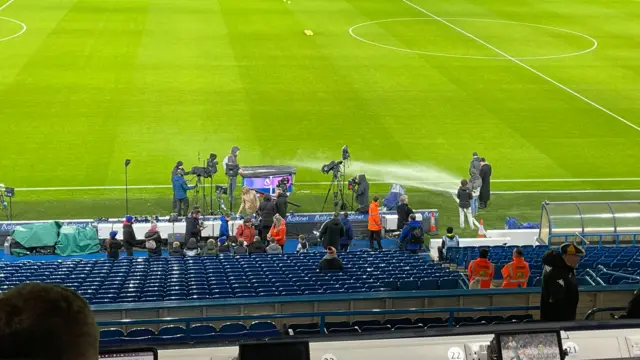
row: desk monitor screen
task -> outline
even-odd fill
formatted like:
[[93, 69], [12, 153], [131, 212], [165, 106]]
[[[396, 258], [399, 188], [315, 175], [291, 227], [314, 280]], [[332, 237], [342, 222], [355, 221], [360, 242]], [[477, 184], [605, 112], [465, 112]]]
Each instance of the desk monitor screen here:
[[549, 331], [551, 332], [539, 332], [512, 334], [499, 334], [500, 354], [503, 360], [564, 360], [560, 336], [559, 332]]
[[150, 348], [146, 348], [142, 349], [133, 349], [115, 350], [101, 351], [99, 358], [101, 360], [105, 359], [112, 360], [158, 360], [158, 354], [156, 349]]
[[275, 342], [245, 343], [239, 345], [239, 360], [264, 360], [265, 358], [283, 360], [310, 360], [310, 354], [309, 345], [308, 341], [288, 341], [286, 342]]

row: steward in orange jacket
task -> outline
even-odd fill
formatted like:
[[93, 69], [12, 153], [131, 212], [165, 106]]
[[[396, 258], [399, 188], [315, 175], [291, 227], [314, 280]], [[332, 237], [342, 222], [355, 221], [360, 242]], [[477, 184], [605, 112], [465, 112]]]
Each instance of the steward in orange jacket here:
[[513, 262], [505, 265], [501, 271], [504, 280], [502, 286], [504, 288], [519, 288], [517, 287], [525, 288], [527, 287], [527, 283], [530, 273], [529, 264], [523, 259], [523, 249], [518, 247], [513, 252]]
[[286, 239], [286, 223], [284, 219], [280, 215], [276, 214], [273, 218], [274, 222], [267, 236], [267, 240], [275, 239], [277, 244], [282, 247], [285, 245]]
[[379, 206], [378, 204], [379, 198], [375, 195], [369, 207], [368, 225], [369, 235], [370, 249], [374, 250], [374, 240], [376, 240], [378, 246], [378, 250], [382, 250], [381, 239], [381, 232], [382, 228], [381, 219], [379, 211]]
[[475, 260], [471, 261], [468, 267], [468, 271], [469, 281], [471, 282], [476, 279], [480, 280], [480, 288], [490, 288], [494, 275], [494, 266], [488, 259], [489, 250], [484, 248], [479, 251], [479, 257]]

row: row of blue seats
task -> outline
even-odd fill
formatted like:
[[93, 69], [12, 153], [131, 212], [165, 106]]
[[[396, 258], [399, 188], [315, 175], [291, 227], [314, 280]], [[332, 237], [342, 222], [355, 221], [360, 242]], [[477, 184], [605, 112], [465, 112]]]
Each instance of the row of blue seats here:
[[163, 327], [157, 332], [149, 328], [138, 328], [130, 330], [126, 333], [120, 329], [114, 328], [100, 330], [100, 342], [104, 345], [117, 345], [143, 343], [164, 342], [175, 342], [243, 338], [264, 338], [280, 336], [281, 334], [274, 323], [266, 321], [253, 322], [249, 327], [242, 323], [230, 323], [222, 325], [218, 331], [214, 326], [206, 324], [195, 325], [187, 329], [186, 327], [172, 325]]

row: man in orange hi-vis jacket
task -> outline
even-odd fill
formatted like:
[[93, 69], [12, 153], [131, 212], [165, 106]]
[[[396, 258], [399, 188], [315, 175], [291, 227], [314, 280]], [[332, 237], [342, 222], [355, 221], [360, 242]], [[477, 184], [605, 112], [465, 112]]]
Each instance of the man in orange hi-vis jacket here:
[[488, 260], [489, 250], [485, 248], [479, 250], [479, 257], [475, 260], [471, 261], [468, 267], [468, 271], [469, 281], [472, 282], [476, 279], [480, 281], [480, 288], [490, 288], [494, 275], [494, 265]]
[[369, 235], [370, 249], [374, 250], [374, 239], [377, 241], [378, 250], [382, 250], [381, 239], [381, 233], [382, 228], [381, 219], [379, 211], [379, 203], [378, 205], [379, 198], [375, 195], [369, 207], [368, 225]]
[[524, 261], [522, 248], [517, 247], [513, 252], [513, 262], [506, 264], [501, 271], [504, 280], [502, 286], [504, 288], [519, 288], [517, 287], [526, 288], [530, 272], [528, 263]]

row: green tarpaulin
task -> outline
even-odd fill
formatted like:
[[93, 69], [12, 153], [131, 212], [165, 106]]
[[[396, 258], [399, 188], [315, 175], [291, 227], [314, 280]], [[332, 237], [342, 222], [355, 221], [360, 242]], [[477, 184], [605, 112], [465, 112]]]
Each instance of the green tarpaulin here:
[[100, 246], [97, 231], [92, 227], [83, 228], [72, 226], [65, 226], [60, 229], [60, 234], [56, 246], [56, 254], [63, 256], [81, 255], [98, 252], [100, 250]]
[[20, 248], [12, 249], [12, 254], [20, 256], [24, 255], [32, 250], [40, 248], [51, 248], [55, 247], [58, 240], [58, 235], [61, 224], [58, 222], [49, 222], [47, 223], [42, 223], [19, 225], [11, 232], [11, 236], [20, 246]]

